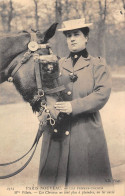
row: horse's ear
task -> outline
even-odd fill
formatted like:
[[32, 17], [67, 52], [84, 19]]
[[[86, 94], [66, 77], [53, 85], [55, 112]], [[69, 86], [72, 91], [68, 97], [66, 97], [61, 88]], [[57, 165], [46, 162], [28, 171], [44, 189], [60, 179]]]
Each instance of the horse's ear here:
[[53, 23], [55, 24], [52, 24], [48, 30], [44, 33], [44, 42], [46, 42], [51, 38], [54, 36], [58, 23]]

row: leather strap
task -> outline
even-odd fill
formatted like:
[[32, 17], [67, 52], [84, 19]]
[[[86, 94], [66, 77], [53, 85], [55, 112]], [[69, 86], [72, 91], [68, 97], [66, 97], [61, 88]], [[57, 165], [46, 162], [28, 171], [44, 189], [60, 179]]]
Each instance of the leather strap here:
[[[8, 163], [2, 163], [2, 164], [0, 164], [0, 166], [7, 166], [7, 165], [10, 165], [13, 164], [21, 160], [21, 159], [23, 159], [25, 156], [28, 155], [31, 151], [36, 143], [36, 140], [37, 140], [37, 134], [32, 146], [31, 147], [28, 151], [27, 153], [24, 154], [24, 155], [19, 158], [19, 159], [17, 159], [11, 162], [8, 162]], [[38, 134], [38, 133], [37, 133]]]
[[39, 60], [37, 57], [35, 60], [34, 58], [35, 66], [35, 71], [36, 81], [38, 92], [39, 95], [43, 95], [42, 82], [41, 81], [40, 68]]
[[21, 67], [23, 64], [24, 63], [18, 63], [17, 65], [12, 72], [11, 74], [12, 78]]
[[14, 172], [4, 176], [0, 176], [0, 179], [5, 179], [13, 176], [18, 174], [19, 173], [28, 165], [32, 158], [35, 152], [38, 142], [37, 142], [35, 146], [35, 148], [27, 162], [19, 169]]
[[22, 65], [28, 61], [32, 55], [32, 53], [28, 51], [29, 52], [26, 52], [23, 56], [23, 58], [20, 62], [19, 64], [17, 60], [16, 61], [12, 61], [6, 69], [5, 71], [5, 75], [7, 76], [11, 75], [9, 73], [12, 67], [14, 67], [13, 72], [12, 70], [11, 76], [14, 77], [14, 76], [19, 69], [20, 69]]
[[35, 147], [32, 153], [29, 158], [23, 166], [19, 169], [14, 172], [4, 176], [0, 176], [0, 179], [5, 179], [13, 176], [18, 174], [19, 173], [28, 165], [32, 158], [36, 150], [36, 148], [38, 144], [39, 140], [42, 135], [43, 131], [44, 131], [42, 127], [40, 126], [37, 133], [34, 143], [31, 148], [25, 155], [18, 159], [14, 161], [9, 163], [1, 164], [0, 165], [1, 166], [9, 165], [16, 162], [20, 160], [28, 154], [33, 148], [35, 145]]
[[12, 67], [17, 67], [15, 66], [19, 63], [16, 61], [13, 62], [13, 60], [5, 70], [5, 75], [8, 76], [9, 75], [9, 71], [10, 71]]
[[65, 86], [63, 85], [49, 90], [45, 90], [45, 94], [47, 95], [59, 92], [65, 90]]

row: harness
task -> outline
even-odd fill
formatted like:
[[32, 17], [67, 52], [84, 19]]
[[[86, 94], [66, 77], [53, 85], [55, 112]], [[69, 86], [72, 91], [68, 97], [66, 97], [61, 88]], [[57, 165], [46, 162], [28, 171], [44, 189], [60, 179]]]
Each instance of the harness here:
[[[47, 117], [47, 121], [50, 125], [54, 127], [55, 123], [55, 119], [51, 116], [51, 113], [47, 107], [46, 96], [54, 93], [58, 93], [64, 90], [66, 90], [65, 89], [64, 85], [54, 88], [47, 90], [43, 90], [42, 80], [46, 79], [44, 75], [41, 75], [40, 68], [40, 63], [47, 64], [47, 63], [54, 64], [52, 63], [57, 63], [57, 59], [54, 59], [52, 54], [53, 54], [49, 44], [40, 44], [33, 40], [31, 35], [31, 41], [28, 45], [28, 50], [23, 56], [23, 57], [20, 62], [11, 62], [7, 69], [6, 68], [5, 73], [8, 76], [11, 69], [12, 71], [9, 78], [8, 79], [9, 82], [13, 82], [14, 81], [14, 77], [18, 71], [22, 66], [24, 64], [32, 57], [33, 57], [35, 65], [35, 73], [37, 88], [37, 93], [31, 101], [30, 103], [31, 105], [40, 101], [40, 106], [41, 104], [39, 111], [39, 115], [42, 115], [42, 113], [46, 113]], [[25, 157], [32, 151], [31, 155], [30, 156], [23, 166], [14, 172], [7, 175], [1, 176], [0, 175], [0, 179], [5, 179], [13, 176], [18, 174], [19, 173], [28, 165], [32, 158], [36, 150], [39, 140], [42, 135], [42, 134], [44, 131], [44, 126], [47, 124], [44, 121], [40, 122], [38, 130], [34, 141], [30, 149], [24, 155], [17, 159], [11, 162], [5, 163], [0, 164], [1, 168], [3, 166], [11, 165], [21, 160]], [[49, 55], [42, 56], [37, 52], [39, 48], [47, 48], [49, 51]], [[58, 78], [59, 75], [56, 73], [54, 73], [50, 75], [49, 74], [47, 75], [51, 77], [51, 79], [56, 78]]]

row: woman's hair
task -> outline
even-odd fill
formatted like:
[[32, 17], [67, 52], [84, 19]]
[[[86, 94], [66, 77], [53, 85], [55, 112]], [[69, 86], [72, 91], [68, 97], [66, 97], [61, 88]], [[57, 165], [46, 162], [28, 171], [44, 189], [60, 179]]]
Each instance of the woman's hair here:
[[[89, 30], [90, 31], [89, 27], [85, 27], [78, 29], [81, 30], [81, 31], [84, 35], [86, 38], [89, 34]], [[66, 35], [68, 31], [64, 31], [63, 33], [66, 37]]]
[[80, 28], [80, 29], [86, 38], [89, 34], [89, 30], [90, 32], [89, 27], [83, 27], [85, 28]]

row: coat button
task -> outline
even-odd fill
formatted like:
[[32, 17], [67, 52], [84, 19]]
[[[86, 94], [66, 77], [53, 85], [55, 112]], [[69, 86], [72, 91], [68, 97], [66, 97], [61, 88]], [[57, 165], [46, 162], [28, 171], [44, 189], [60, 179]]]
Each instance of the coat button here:
[[73, 92], [69, 91], [68, 90], [67, 95], [71, 95], [72, 93]]
[[60, 76], [63, 74], [60, 72], [59, 75]]
[[8, 80], [8, 82], [13, 82], [13, 77], [9, 77]]
[[54, 129], [54, 132], [57, 133], [59, 131], [56, 129]]
[[77, 57], [78, 59], [78, 55], [74, 55], [75, 60]]
[[69, 135], [69, 131], [66, 131], [65, 134], [66, 135], [68, 136]]
[[45, 112], [48, 113], [50, 112], [49, 109], [45, 109]]
[[68, 75], [73, 76], [73, 73], [72, 72]]

